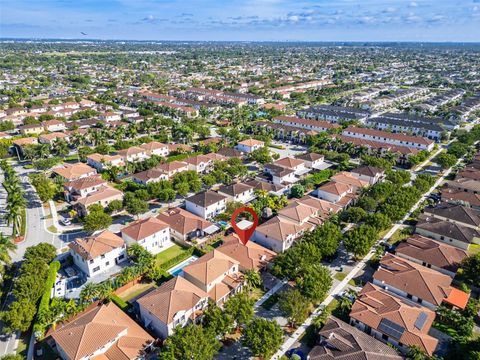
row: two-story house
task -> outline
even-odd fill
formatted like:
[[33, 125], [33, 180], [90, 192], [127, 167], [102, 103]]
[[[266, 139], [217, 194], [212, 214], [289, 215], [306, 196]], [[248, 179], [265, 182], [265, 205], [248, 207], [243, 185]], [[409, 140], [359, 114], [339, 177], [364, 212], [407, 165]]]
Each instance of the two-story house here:
[[164, 339], [173, 334], [175, 329], [179, 326], [182, 327], [190, 323], [194, 323], [201, 317], [203, 310], [208, 306], [208, 299], [209, 295], [203, 290], [184, 278], [177, 276], [164, 283], [159, 287], [153, 291], [149, 292], [135, 301], [138, 305], [141, 320], [146, 328], [151, 330], [158, 336]]
[[451, 286], [452, 278], [440, 272], [391, 254], [387, 254], [380, 260], [380, 266], [373, 276], [373, 284], [382, 287], [384, 290], [422, 305], [433, 310], [444, 303], [456, 308], [464, 309], [467, 304], [469, 298], [468, 294]]
[[150, 217], [145, 219], [140, 219], [129, 224], [121, 230], [122, 237], [128, 245], [134, 244], [138, 244], [151, 253], [156, 254], [174, 245], [170, 237], [170, 229], [168, 225], [155, 217]]
[[194, 214], [199, 216], [204, 219], [210, 219], [221, 213], [223, 213], [226, 209], [227, 197], [221, 194], [208, 190], [207, 191], [201, 192], [190, 197], [185, 200], [185, 206], [186, 210]]
[[73, 202], [85, 197], [92, 193], [96, 192], [103, 186], [108, 183], [98, 175], [93, 175], [64, 183], [64, 194], [66, 202]]
[[239, 151], [245, 153], [250, 153], [261, 148], [265, 146], [265, 142], [254, 139], [248, 139], [238, 143], [235, 148]]
[[126, 246], [124, 240], [108, 230], [105, 230], [100, 233], [86, 238], [78, 238], [69, 244], [70, 251], [74, 264], [86, 275], [90, 277], [104, 273], [127, 259]]
[[184, 278], [207, 293], [210, 298], [219, 305], [222, 305], [228, 297], [242, 290], [244, 281], [244, 277], [239, 270], [239, 262], [231, 258], [218, 250], [213, 250], [182, 269]]
[[230, 185], [223, 185], [219, 188], [218, 193], [227, 197], [227, 201], [231, 201], [240, 202], [245, 204], [251, 201], [256, 197], [254, 191], [254, 187], [243, 183], [237, 183]]

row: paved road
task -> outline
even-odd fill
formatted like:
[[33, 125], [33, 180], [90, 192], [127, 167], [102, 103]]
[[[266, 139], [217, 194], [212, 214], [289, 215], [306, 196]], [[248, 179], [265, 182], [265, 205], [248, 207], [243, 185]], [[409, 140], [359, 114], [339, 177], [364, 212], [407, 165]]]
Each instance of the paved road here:
[[[330, 304], [337, 295], [347, 287], [349, 281], [362, 271], [366, 265], [366, 263], [375, 255], [375, 245], [366, 256], [349, 272], [344, 280], [343, 280], [330, 291], [327, 297], [315, 310], [307, 319], [294, 333], [287, 337], [282, 346], [272, 358], [273, 359], [279, 359], [289, 349], [296, 343], [317, 316], [320, 315], [324, 308]], [[378, 241], [387, 241], [403, 224], [410, 216], [423, 202], [445, 179], [451, 172], [453, 167], [448, 169], [420, 199], [410, 210], [401, 221], [397, 222], [383, 238]], [[455, 166], [459, 164], [463, 159], [459, 159]]]

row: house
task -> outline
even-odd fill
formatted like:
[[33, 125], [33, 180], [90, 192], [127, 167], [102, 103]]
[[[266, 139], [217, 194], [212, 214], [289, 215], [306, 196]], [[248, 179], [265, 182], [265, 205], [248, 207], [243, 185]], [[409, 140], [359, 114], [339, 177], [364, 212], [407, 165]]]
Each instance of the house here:
[[22, 138], [14, 140], [13, 141], [12, 143], [16, 151], [18, 156], [23, 155], [24, 155], [23, 151], [25, 146], [34, 145], [38, 144], [38, 139], [35, 137], [28, 137], [26, 138]]
[[116, 121], [120, 121], [121, 119], [121, 115], [113, 112], [104, 112], [98, 116], [99, 119], [107, 122]]
[[304, 161], [297, 158], [285, 157], [273, 162], [274, 165], [282, 167], [288, 169], [293, 170], [295, 175], [297, 176], [301, 176], [306, 174], [306, 173], [310, 172], [310, 169], [305, 166], [305, 162]]
[[173, 177], [176, 173], [182, 172], [188, 170], [188, 164], [185, 162], [175, 161], [171, 161], [173, 162], [168, 162], [161, 164], [159, 164], [156, 168], [166, 174], [169, 179]]
[[272, 178], [272, 182], [277, 185], [286, 185], [294, 183], [300, 180], [295, 175], [295, 170], [276, 165], [272, 164], [266, 164], [265, 169], [266, 173]]
[[314, 197], [309, 195], [306, 195], [300, 199], [295, 200], [303, 204], [308, 205], [317, 209], [318, 211], [317, 216], [323, 221], [327, 220], [328, 218], [342, 210], [342, 207], [338, 205], [331, 202]]
[[171, 236], [179, 242], [186, 243], [197, 238], [201, 238], [209, 234], [215, 233], [218, 229], [214, 224], [200, 217], [180, 208], [171, 208], [157, 215], [157, 219], [165, 223], [169, 226]]
[[239, 262], [233, 259], [216, 249], [199, 258], [195, 261], [183, 268], [183, 277], [187, 280], [207, 293], [210, 298], [218, 305], [222, 305], [228, 297], [242, 291], [244, 280], [243, 276], [239, 271]]
[[159, 287], [136, 300], [138, 306], [140, 317], [145, 327], [152, 330], [156, 335], [164, 339], [173, 334], [176, 327], [182, 327], [190, 323], [195, 323], [201, 316], [203, 311], [208, 305], [208, 295], [206, 292], [184, 278], [177, 276], [164, 283]]
[[480, 225], [480, 210], [476, 210], [471, 208], [456, 204], [446, 203], [441, 203], [434, 207], [426, 207], [424, 210], [424, 214], [430, 217], [437, 219], [454, 223], [460, 225], [472, 228], [473, 229], [478, 229]]
[[62, 139], [68, 142], [69, 136], [66, 134], [62, 132], [53, 132], [55, 133], [43, 134], [42, 134], [38, 137], [39, 143], [43, 144], [47, 144], [51, 145], [52, 144], [59, 139]]
[[363, 109], [351, 107], [345, 107], [329, 105], [319, 105], [297, 111], [297, 115], [308, 119], [328, 121], [328, 122], [335, 123], [357, 121], [363, 123], [371, 115], [370, 111]]
[[89, 207], [95, 204], [101, 205], [104, 208], [108, 206], [112, 201], [117, 200], [123, 200], [123, 192], [112, 187], [107, 185], [104, 185], [99, 187], [96, 191], [91, 193], [84, 197], [77, 200], [77, 201], [74, 205], [74, 207], [80, 216], [86, 216], [89, 212]]
[[283, 195], [288, 192], [288, 188], [282, 185], [278, 184], [274, 184], [270, 182], [258, 180], [259, 179], [253, 179], [255, 180], [246, 181], [245, 184], [251, 186], [255, 189], [254, 190], [263, 192], [268, 193], [279, 196]]
[[45, 131], [52, 132], [61, 132], [66, 130], [66, 127], [65, 122], [59, 120], [53, 119], [51, 120], [50, 120], [42, 122], [42, 125], [45, 130]]
[[87, 177], [92, 176], [97, 174], [96, 170], [88, 165], [83, 163], [79, 162], [74, 164], [65, 164], [61, 167], [53, 169], [53, 173], [58, 176], [62, 177], [66, 181], [71, 181]]
[[350, 360], [354, 359], [363, 360], [402, 360], [403, 358], [391, 347], [381, 342], [350, 325], [332, 316], [330, 316], [325, 324], [319, 332], [319, 339], [318, 344], [314, 346], [308, 355], [307, 360]]
[[173, 152], [178, 153], [188, 153], [193, 151], [192, 147], [190, 145], [182, 144], [169, 144], [167, 145], [171, 154]]
[[123, 150], [118, 150], [117, 155], [121, 156], [124, 162], [133, 162], [146, 160], [149, 156], [147, 154], [147, 150], [143, 149], [145, 148], [134, 146], [132, 146], [128, 148]]
[[324, 162], [324, 156], [316, 153], [307, 153], [305, 154], [297, 155], [296, 158], [303, 161], [306, 168], [311, 169], [316, 169], [320, 170], [323, 168]]
[[106, 272], [127, 259], [126, 246], [124, 240], [108, 230], [105, 230], [100, 233], [86, 238], [78, 238], [69, 244], [70, 251], [74, 264], [85, 274], [90, 277]]
[[159, 142], [153, 141], [148, 143], [140, 145], [141, 148], [145, 150], [148, 156], [152, 156], [153, 155], [165, 157], [169, 155], [169, 150], [168, 145]]
[[252, 237], [254, 241], [263, 246], [278, 253], [283, 252], [292, 246], [293, 243], [307, 230], [312, 229], [313, 225], [309, 223], [307, 223], [300, 225], [295, 222], [279, 216], [276, 216], [257, 227]]
[[298, 128], [320, 132], [325, 132], [332, 129], [336, 129], [340, 128], [340, 125], [324, 121], [312, 120], [306, 119], [290, 116], [278, 116], [273, 119], [273, 123], [280, 124], [293, 127]]
[[368, 282], [363, 288], [352, 307], [350, 314], [351, 324], [375, 338], [379, 340], [390, 344], [401, 350], [402, 353], [406, 354], [410, 347], [416, 346], [422, 351], [431, 356], [437, 347], [438, 340], [428, 334], [435, 318], [435, 312], [422, 306], [388, 293], [379, 287]]
[[356, 192], [369, 185], [370, 184], [366, 181], [362, 180], [355, 176], [351, 173], [349, 172], [343, 171], [334, 175], [329, 179], [337, 183], [342, 183], [347, 185], [353, 188], [355, 192]]
[[231, 201], [240, 202], [245, 204], [251, 201], [256, 197], [254, 193], [254, 187], [243, 183], [237, 183], [230, 185], [223, 185], [218, 189], [218, 193], [227, 197], [227, 201]]
[[478, 169], [470, 167], [466, 167], [462, 169], [458, 171], [458, 172], [456, 175], [456, 179], [466, 178], [478, 181], [480, 181], [480, 172]]
[[225, 147], [223, 147], [217, 151], [217, 154], [221, 155], [228, 158], [242, 158], [244, 153], [233, 148]]
[[94, 175], [86, 177], [74, 180], [64, 183], [64, 194], [66, 202], [72, 202], [76, 201], [80, 198], [84, 198], [88, 195], [97, 191], [103, 186], [104, 186], [108, 183], [98, 175]]
[[123, 157], [119, 155], [103, 155], [96, 153], [87, 156], [87, 164], [91, 166], [100, 171], [110, 168], [114, 166], [117, 167], [121, 167], [125, 166], [125, 163]]
[[168, 180], [169, 178], [167, 174], [165, 172], [158, 168], [151, 168], [153, 169], [146, 170], [132, 175], [132, 178], [134, 182], [144, 185], [146, 185], [149, 183], [158, 182], [162, 180]]
[[390, 131], [394, 133], [407, 133], [437, 141], [440, 141], [444, 132], [445, 131], [443, 127], [437, 124], [418, 122], [405, 121], [404, 119], [392, 118], [381, 116], [376, 117], [372, 117], [367, 121], [367, 125], [379, 130], [385, 130]]
[[134, 244], [138, 244], [151, 253], [156, 254], [174, 245], [174, 244], [170, 239], [170, 229], [168, 225], [155, 217], [151, 217], [144, 219], [140, 219], [129, 224], [121, 230], [122, 237], [128, 245]]
[[370, 166], [365, 166], [367, 165], [363, 166], [360, 166], [350, 171], [351, 174], [361, 180], [367, 182], [371, 185], [372, 185], [383, 179], [385, 175], [385, 171], [382, 169], [376, 167]]
[[340, 182], [330, 181], [316, 189], [317, 198], [325, 200], [343, 207], [347, 206], [355, 200], [356, 196], [356, 192], [355, 188], [350, 185]]
[[392, 133], [384, 131], [350, 126], [342, 131], [342, 135], [350, 137], [359, 138], [393, 145], [404, 146], [421, 150], [431, 151], [434, 147], [434, 141], [426, 138], [420, 137], [397, 133]]
[[29, 124], [27, 125], [22, 125], [18, 127], [18, 129], [22, 135], [28, 135], [39, 134], [43, 132], [44, 131], [44, 127], [40, 124]]
[[208, 190], [207, 191], [201, 192], [190, 197], [185, 200], [185, 206], [186, 210], [194, 214], [199, 216], [204, 219], [210, 219], [221, 213], [223, 213], [226, 209], [227, 197], [221, 194]]
[[232, 234], [223, 239], [223, 244], [216, 249], [235, 260], [239, 262], [239, 270], [244, 273], [250, 270], [257, 271], [261, 271], [276, 257], [276, 253], [252, 241], [247, 242], [245, 246], [236, 235]]
[[444, 303], [460, 309], [464, 309], [469, 299], [469, 294], [463, 292], [451, 286], [452, 279], [448, 276], [434, 270], [391, 254], [387, 254], [380, 260], [380, 266], [373, 276], [373, 284], [381, 287], [385, 290], [389, 292], [415, 302], [433, 310]]
[[47, 340], [63, 360], [117, 360], [121, 359], [128, 360], [140, 359], [144, 357], [145, 351], [155, 340], [128, 315], [112, 302], [104, 303], [95, 303], [66, 322], [56, 324], [47, 334]]
[[480, 210], [480, 193], [476, 194], [457, 189], [452, 188], [448, 185], [446, 185], [441, 188], [441, 201], [454, 204], [458, 204], [470, 207], [477, 210]]
[[468, 256], [468, 253], [464, 250], [434, 240], [417, 234], [414, 234], [398, 245], [395, 249], [395, 255], [438, 271], [453, 278], [456, 274], [462, 260]]
[[198, 173], [204, 173], [210, 171], [212, 166], [213, 166], [213, 160], [209, 157], [205, 155], [199, 155], [191, 157], [185, 159], [186, 164], [187, 162], [188, 170], [194, 171]]
[[254, 139], [248, 139], [238, 143], [235, 148], [239, 151], [245, 153], [250, 153], [261, 148], [265, 146], [265, 142]]
[[277, 211], [278, 217], [291, 221], [299, 225], [304, 225], [308, 222], [314, 226], [319, 225], [323, 222], [319, 217], [319, 209], [311, 204], [305, 203], [299, 200], [295, 199], [295, 200], [290, 201], [288, 205]]
[[443, 242], [467, 251], [470, 244], [480, 244], [480, 231], [474, 228], [469, 227], [450, 221], [443, 220], [429, 216], [426, 213], [419, 216], [415, 229], [415, 232], [421, 235], [435, 239], [435, 240]]

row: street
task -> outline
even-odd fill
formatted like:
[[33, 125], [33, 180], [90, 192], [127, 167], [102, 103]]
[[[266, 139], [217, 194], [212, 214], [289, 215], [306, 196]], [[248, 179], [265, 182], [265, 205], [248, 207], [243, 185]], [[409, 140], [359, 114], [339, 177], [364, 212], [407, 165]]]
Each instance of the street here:
[[[366, 256], [358, 263], [355, 266], [339, 284], [333, 286], [325, 300], [318, 306], [301, 326], [299, 326], [295, 332], [286, 338], [284, 342], [272, 359], [279, 359], [286, 351], [295, 346], [300, 338], [316, 317], [322, 313], [323, 309], [327, 306], [334, 300], [335, 296], [339, 295], [347, 286], [349, 281], [359, 274], [365, 267], [367, 263], [375, 254], [375, 245]], [[443, 173], [443, 174], [435, 183], [418, 201], [401, 220], [393, 225], [392, 227], [383, 238], [378, 240], [377, 244], [383, 241], [388, 241], [392, 236], [403, 224], [410, 216], [423, 202], [445, 179], [452, 171], [453, 167], [451, 167]], [[422, 164], [426, 164], [438, 154], [443, 149], [439, 149]], [[411, 173], [415, 173], [423, 168], [419, 166]], [[463, 159], [459, 159], [455, 165], [458, 165]]]

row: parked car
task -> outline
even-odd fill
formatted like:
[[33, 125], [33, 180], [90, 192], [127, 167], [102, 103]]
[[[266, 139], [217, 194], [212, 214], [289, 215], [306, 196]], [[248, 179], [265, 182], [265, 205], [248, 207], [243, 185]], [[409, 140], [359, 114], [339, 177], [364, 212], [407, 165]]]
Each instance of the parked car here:
[[[286, 356], [291, 359], [292, 358], [299, 358], [302, 360], [306, 360], [307, 358], [307, 357], [304, 353], [304, 352], [297, 348], [293, 348], [295, 349], [290, 349], [286, 352]], [[294, 356], [295, 355], [297, 356]]]
[[71, 221], [69, 219], [65, 218], [64, 218], [60, 220], [61, 224], [65, 226], [67, 226], [71, 225]]

